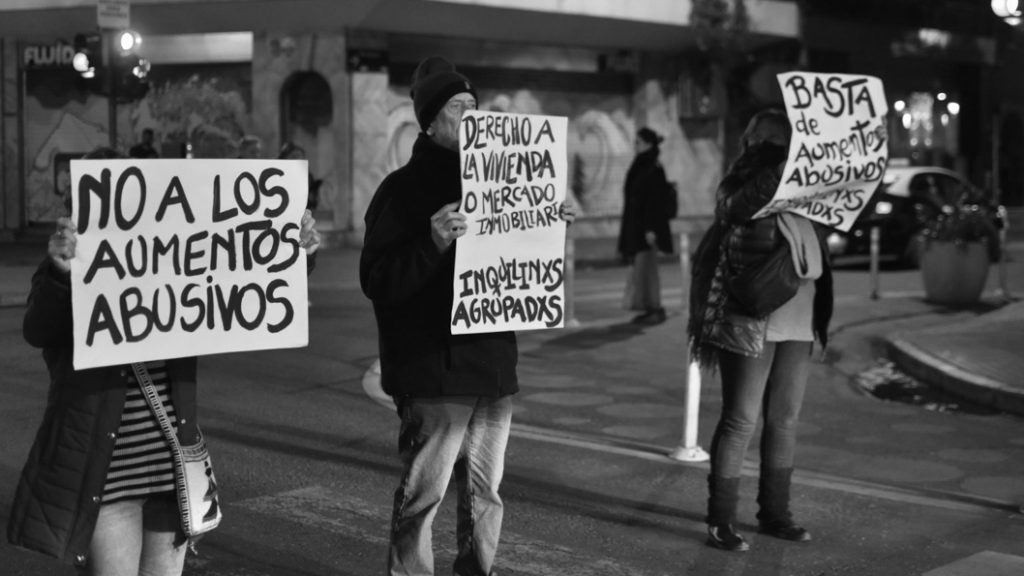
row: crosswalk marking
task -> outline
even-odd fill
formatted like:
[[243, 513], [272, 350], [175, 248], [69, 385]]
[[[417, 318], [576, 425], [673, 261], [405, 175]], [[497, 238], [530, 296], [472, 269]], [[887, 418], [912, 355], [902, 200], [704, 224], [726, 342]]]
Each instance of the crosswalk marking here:
[[[235, 507], [298, 523], [308, 527], [364, 542], [379, 549], [382, 557], [386, 554], [391, 511], [388, 505], [369, 502], [353, 496], [349, 492], [316, 485], [275, 494], [248, 499], [235, 503]], [[515, 567], [515, 573], [527, 575], [594, 576], [655, 576], [650, 572], [622, 564], [612, 559], [596, 556], [592, 550], [571, 548], [503, 530], [496, 564], [499, 572], [502, 565]], [[439, 514], [435, 523], [435, 550], [449, 557], [454, 557], [453, 541], [441, 535], [454, 534], [454, 521], [451, 514]], [[437, 559], [437, 573], [443, 573], [442, 558]]]

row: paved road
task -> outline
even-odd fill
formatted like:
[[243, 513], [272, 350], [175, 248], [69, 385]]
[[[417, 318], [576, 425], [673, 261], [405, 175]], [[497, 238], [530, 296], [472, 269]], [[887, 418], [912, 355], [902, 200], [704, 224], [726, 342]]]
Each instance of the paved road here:
[[[677, 312], [661, 326], [638, 330], [617, 307], [622, 269], [580, 271], [577, 280], [579, 329], [522, 334], [522, 381], [503, 494], [507, 504], [506, 528], [497, 566], [501, 574], [539, 575], [879, 575], [1024, 574], [1024, 518], [1014, 510], [1024, 499], [1024, 428], [1016, 417], [938, 412], [903, 404], [883, 403], [860, 392], [851, 380], [878, 364], [880, 333], [928, 322], [953, 322], [976, 315], [977, 310], [940, 315], [916, 297], [913, 273], [887, 273], [881, 301], [869, 301], [863, 272], [842, 273], [836, 334], [831, 352], [814, 368], [801, 431], [795, 510], [817, 537], [811, 545], [788, 544], [751, 535], [754, 550], [746, 554], [726, 554], [703, 546], [704, 464], [680, 464], [663, 455], [678, 443], [681, 426], [681, 318]], [[201, 416], [225, 492], [225, 523], [200, 545], [200, 556], [190, 558], [188, 574], [203, 576], [381, 575], [391, 495], [398, 469], [394, 451], [397, 418], [363, 392], [363, 378], [376, 356], [375, 332], [369, 307], [356, 288], [351, 254], [326, 255], [313, 279], [312, 344], [307, 349], [213, 356], [202, 360]], [[46, 378], [39, 356], [20, 340], [20, 308], [0, 309], [0, 435], [0, 519], [5, 520], [17, 475], [41, 413]], [[0, 545], [0, 575], [61, 574], [51, 561]], [[436, 534], [439, 575], [453, 558], [453, 509], [449, 498], [440, 514]], [[699, 439], [705, 447], [718, 406], [715, 379], [706, 375]], [[754, 522], [753, 476], [743, 486], [742, 526], [749, 534]], [[678, 289], [670, 289], [668, 303], [678, 302]], [[679, 269], [663, 267], [667, 281]], [[747, 471], [757, 466], [754, 452]]]

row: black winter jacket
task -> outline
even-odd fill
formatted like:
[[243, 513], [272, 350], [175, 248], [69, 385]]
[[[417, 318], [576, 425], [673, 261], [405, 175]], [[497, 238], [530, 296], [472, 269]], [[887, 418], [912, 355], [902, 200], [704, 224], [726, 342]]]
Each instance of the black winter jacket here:
[[366, 229], [360, 265], [360, 280], [363, 291], [372, 301], [377, 322], [383, 389], [400, 403], [403, 398], [469, 395], [499, 397], [518, 392], [516, 369], [518, 354], [516, 338], [513, 332], [460, 335], [451, 335], [450, 317], [453, 301], [454, 258], [458, 240], [445, 253], [439, 253], [431, 238], [430, 217], [444, 205], [461, 200], [461, 179], [458, 153], [438, 145], [420, 133], [408, 163], [386, 177], [374, 195], [365, 217]]
[[659, 251], [669, 254], [673, 252], [673, 245], [670, 228], [670, 215], [665, 213], [665, 204], [661, 196], [668, 185], [663, 167], [658, 160], [658, 150], [653, 148], [637, 155], [628, 170], [624, 187], [624, 204], [617, 250], [627, 260], [631, 260], [637, 253], [649, 249], [645, 237], [647, 231], [655, 232], [656, 246]]
[[[46, 411], [18, 483], [6, 534], [12, 544], [47, 554], [68, 563], [84, 565], [99, 509], [126, 393], [126, 366], [116, 366], [74, 371], [73, 364], [71, 293], [68, 274], [56, 270], [47, 258], [34, 275], [23, 327], [24, 337], [29, 344], [41, 348], [51, 378]], [[184, 446], [199, 441], [196, 420], [196, 358], [167, 360], [172, 399], [178, 418], [178, 438]]]

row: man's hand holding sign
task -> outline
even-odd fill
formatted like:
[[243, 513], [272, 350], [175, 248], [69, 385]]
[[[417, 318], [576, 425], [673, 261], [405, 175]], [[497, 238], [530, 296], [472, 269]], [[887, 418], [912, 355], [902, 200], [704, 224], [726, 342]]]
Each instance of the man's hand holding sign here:
[[471, 110], [464, 113], [459, 133], [460, 162], [463, 188], [460, 214], [454, 211], [454, 205], [445, 206], [432, 220], [435, 243], [440, 243], [465, 235], [459, 243], [455, 263], [454, 294], [451, 320], [452, 334], [458, 334], [561, 327], [564, 323], [564, 257], [566, 222], [574, 219], [574, 208], [566, 201], [567, 137], [567, 118], [498, 113]]
[[762, 216], [783, 211], [789, 211], [845, 232], [849, 230], [882, 179], [888, 159], [885, 118], [888, 110], [882, 83], [878, 78], [858, 75], [792, 72], [778, 75], [793, 133], [785, 169], [777, 193], [757, 216]]
[[306, 302], [306, 255], [314, 253], [320, 241], [311, 214], [304, 210], [307, 180], [304, 161], [200, 160], [115, 160], [72, 161], [73, 218], [62, 219], [50, 244], [50, 255], [57, 268], [69, 267], [71, 274], [76, 369], [223, 352], [305, 346], [308, 340], [308, 312]]

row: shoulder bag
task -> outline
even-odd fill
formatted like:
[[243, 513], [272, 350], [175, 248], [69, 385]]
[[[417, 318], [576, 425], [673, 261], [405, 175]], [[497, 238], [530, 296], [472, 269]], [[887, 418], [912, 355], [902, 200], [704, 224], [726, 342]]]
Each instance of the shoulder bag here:
[[144, 396], [151, 410], [157, 419], [164, 436], [171, 448], [173, 456], [176, 490], [183, 531], [190, 540], [211, 531], [218, 526], [222, 518], [222, 512], [219, 503], [219, 493], [210, 458], [204, 438], [200, 431], [198, 442], [192, 445], [181, 446], [147, 369], [140, 363], [133, 363], [132, 367]]
[[[794, 265], [789, 241], [781, 240], [771, 252], [758, 261], [737, 269], [728, 260], [724, 282], [727, 293], [745, 313], [755, 318], [766, 317], [795, 296], [801, 284], [801, 280]], [[729, 242], [727, 234], [725, 242]]]

